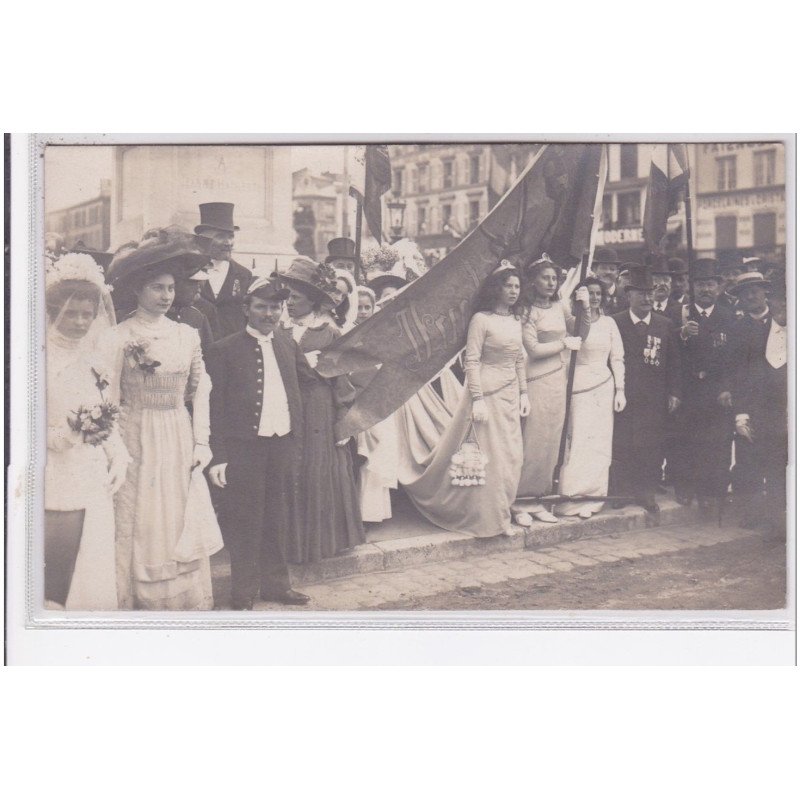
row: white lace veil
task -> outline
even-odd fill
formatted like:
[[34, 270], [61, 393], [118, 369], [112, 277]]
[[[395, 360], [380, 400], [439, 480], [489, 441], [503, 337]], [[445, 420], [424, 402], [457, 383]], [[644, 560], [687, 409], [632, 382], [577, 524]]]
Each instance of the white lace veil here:
[[[45, 278], [48, 338], [71, 344], [74, 349], [89, 353], [95, 351], [104, 334], [116, 324], [116, 320], [109, 286], [105, 283], [103, 271], [90, 255], [79, 253], [67, 253], [56, 260], [46, 259], [46, 274]], [[64, 334], [65, 318], [73, 300], [89, 300], [96, 303], [96, 314], [86, 333], [77, 339]]]

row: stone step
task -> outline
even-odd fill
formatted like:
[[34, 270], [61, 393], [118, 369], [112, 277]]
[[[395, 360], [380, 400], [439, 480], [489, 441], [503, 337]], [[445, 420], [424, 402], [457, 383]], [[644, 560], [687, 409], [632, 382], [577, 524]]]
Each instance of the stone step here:
[[[456, 560], [507, 551], [548, 547], [562, 542], [697, 520], [697, 512], [683, 506], [672, 500], [658, 498], [661, 510], [658, 515], [650, 514], [638, 507], [604, 511], [588, 520], [573, 518], [562, 518], [556, 523], [535, 523], [529, 528], [514, 527], [511, 535], [481, 538], [472, 534], [443, 531], [427, 532], [420, 535], [370, 542], [356, 547], [350, 553], [326, 559], [316, 564], [291, 566], [292, 584], [297, 587], [360, 574], [376, 573], [437, 562]], [[230, 570], [227, 552], [223, 551], [212, 558], [212, 577], [218, 581], [229, 580]]]

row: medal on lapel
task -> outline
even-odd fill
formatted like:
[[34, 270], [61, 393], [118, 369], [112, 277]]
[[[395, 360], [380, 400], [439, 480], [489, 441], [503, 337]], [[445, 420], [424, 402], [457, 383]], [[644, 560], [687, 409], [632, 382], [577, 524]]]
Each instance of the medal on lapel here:
[[650, 365], [659, 366], [661, 358], [661, 338], [657, 336], [647, 335], [645, 348], [644, 351], [644, 359], [645, 363]]
[[232, 290], [232, 297], [239, 297], [241, 294], [241, 284], [239, 279], [235, 279], [233, 283]]

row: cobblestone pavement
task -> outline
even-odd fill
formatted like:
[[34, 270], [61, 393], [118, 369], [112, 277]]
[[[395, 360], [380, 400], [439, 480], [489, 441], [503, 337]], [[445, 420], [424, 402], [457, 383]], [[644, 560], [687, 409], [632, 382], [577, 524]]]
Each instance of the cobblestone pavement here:
[[[731, 608], [750, 609], [783, 607], [786, 588], [785, 542], [749, 530], [705, 524], [693, 526], [677, 525], [591, 537], [534, 550], [522, 550], [408, 567], [401, 570], [359, 575], [301, 587], [313, 600], [306, 610], [429, 609], [554, 609], [577, 608], [720, 609]], [[271, 604], [258, 603], [257, 610], [279, 608]]]

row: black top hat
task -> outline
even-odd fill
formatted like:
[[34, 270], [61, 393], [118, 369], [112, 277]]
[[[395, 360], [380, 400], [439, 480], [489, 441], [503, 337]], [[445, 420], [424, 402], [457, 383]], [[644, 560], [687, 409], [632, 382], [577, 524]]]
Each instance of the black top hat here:
[[392, 288], [399, 289], [407, 285], [409, 282], [400, 276], [389, 274], [380, 275], [369, 281], [367, 285], [374, 291], [376, 297], [380, 297], [381, 292], [387, 288]]
[[225, 202], [210, 202], [199, 205], [201, 220], [200, 225], [196, 226], [194, 230], [196, 234], [201, 234], [203, 229], [214, 229], [232, 233], [239, 230], [239, 227], [234, 225], [233, 220], [233, 216], [234, 204]]
[[599, 247], [595, 249], [593, 256], [593, 263], [596, 264], [602, 263], [607, 264], [614, 264], [619, 266], [622, 263], [617, 253], [614, 249], [605, 247]]
[[690, 277], [691, 281], [708, 280], [714, 279], [720, 281], [719, 268], [719, 264], [715, 259], [709, 258], [702, 258], [696, 260], [692, 265]]
[[654, 285], [651, 268], [649, 266], [640, 264], [635, 262], [627, 262], [621, 265], [621, 271], [627, 271], [629, 282], [625, 287], [625, 291], [631, 289], [645, 291], [653, 291]]
[[327, 246], [329, 253], [326, 259], [326, 263], [338, 259], [343, 259], [356, 261], [355, 250], [355, 242], [351, 239], [344, 237], [339, 237], [329, 241]]

